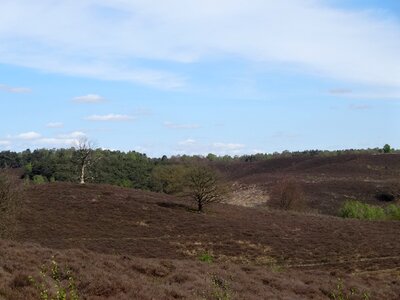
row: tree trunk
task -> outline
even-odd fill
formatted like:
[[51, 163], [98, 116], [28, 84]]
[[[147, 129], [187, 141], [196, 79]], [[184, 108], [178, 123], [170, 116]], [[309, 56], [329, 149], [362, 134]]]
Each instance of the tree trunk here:
[[198, 212], [203, 212], [203, 205], [202, 201], [198, 200]]
[[84, 164], [82, 164], [81, 169], [80, 184], [85, 184], [85, 169], [86, 165]]

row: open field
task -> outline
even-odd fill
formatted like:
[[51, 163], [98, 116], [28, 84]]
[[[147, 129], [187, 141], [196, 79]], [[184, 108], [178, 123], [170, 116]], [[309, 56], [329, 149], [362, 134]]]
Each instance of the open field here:
[[[351, 275], [340, 272], [330, 272], [314, 270], [283, 269], [247, 264], [237, 264], [229, 262], [209, 263], [186, 259], [182, 260], [172, 259], [147, 259], [135, 256], [99, 254], [82, 249], [64, 250], [55, 250], [28, 243], [23, 244], [0, 241], [0, 299], [24, 300], [29, 299], [40, 299], [37, 290], [29, 283], [28, 276], [33, 276], [36, 280], [40, 280], [39, 267], [44, 264], [48, 265], [53, 258], [64, 271], [69, 269], [74, 277], [79, 294], [82, 299], [236, 299], [334, 299], [333, 295], [350, 295], [353, 290], [355, 295], [347, 299], [397, 299], [400, 292], [398, 272], [377, 272]], [[47, 279], [50, 288], [54, 284]]]
[[231, 164], [217, 163], [216, 167], [232, 182], [239, 184], [245, 191], [247, 186], [258, 191], [254, 192], [260, 200], [255, 205], [261, 205], [268, 200], [269, 192], [278, 179], [285, 177], [291, 177], [301, 185], [306, 195], [308, 206], [312, 211], [324, 214], [336, 215], [343, 202], [348, 199], [356, 199], [367, 203], [379, 205], [383, 203], [379, 199], [380, 192], [389, 191], [397, 193], [398, 198], [400, 198], [400, 154], [375, 155], [365, 154], [352, 154], [330, 157], [292, 157], [271, 159], [266, 161], [246, 162], [236, 162]]
[[[308, 202], [318, 211], [326, 214], [286, 212], [269, 209], [262, 200], [254, 208], [225, 204], [216, 204], [206, 207], [206, 213], [196, 213], [194, 204], [184, 198], [108, 185], [91, 184], [55, 183], [26, 186], [21, 194], [20, 212], [15, 242], [1, 240], [0, 271], [0, 299], [39, 299], [38, 292], [28, 279], [30, 275], [40, 281], [39, 271], [41, 266], [55, 260], [61, 266], [67, 266], [73, 274], [81, 298], [86, 299], [398, 299], [400, 295], [400, 221], [366, 221], [343, 219], [331, 215], [347, 195], [371, 203], [381, 203], [375, 196], [381, 186], [394, 188], [398, 168], [398, 155], [385, 156], [318, 158], [312, 160], [292, 158], [250, 163], [236, 163], [217, 166], [233, 186], [243, 191], [234, 195], [239, 198], [246, 194], [247, 199], [268, 197], [269, 190], [277, 179], [289, 175], [296, 179], [305, 190]], [[338, 197], [329, 197], [334, 190]], [[46, 279], [46, 283], [52, 286], [52, 280]]]
[[400, 0], [150, 0], [39, 0], [0, 0], [0, 244], [0, 300], [309, 300], [400, 300], [400, 78]]
[[203, 251], [209, 251], [223, 260], [239, 260], [256, 262], [261, 259], [275, 261], [280, 265], [301, 266], [315, 265], [319, 268], [334, 269], [338, 266], [351, 270], [366, 269], [370, 270], [400, 266], [400, 241], [397, 237], [400, 230], [400, 222], [366, 222], [354, 220], [345, 220], [333, 217], [301, 214], [262, 210], [220, 204], [213, 205], [206, 214], [198, 214], [190, 209], [190, 202], [158, 194], [109, 186], [56, 183], [53, 184], [33, 186], [26, 192], [25, 208], [21, 216], [20, 228], [17, 235], [19, 241], [36, 242], [46, 247], [57, 248], [84, 248], [101, 253], [137, 256], [151, 258], [162, 258], [181, 259], [199, 255]]

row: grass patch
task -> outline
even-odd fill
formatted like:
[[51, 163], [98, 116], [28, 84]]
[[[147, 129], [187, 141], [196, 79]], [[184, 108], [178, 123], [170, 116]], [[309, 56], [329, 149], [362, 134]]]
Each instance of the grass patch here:
[[212, 263], [213, 263], [214, 259], [213, 255], [211, 253], [207, 252], [204, 252], [206, 253], [202, 253], [199, 257], [199, 260], [203, 262]]
[[354, 200], [349, 200], [345, 202], [340, 210], [339, 215], [344, 218], [353, 218], [363, 220], [400, 220], [400, 206], [393, 204], [383, 207], [371, 205]]
[[72, 276], [70, 270], [60, 268], [60, 267], [53, 257], [49, 265], [44, 265], [41, 267], [39, 279], [34, 278], [32, 275], [28, 277], [31, 284], [33, 284], [36, 289], [39, 293], [40, 300], [79, 300], [78, 290], [77, 289], [74, 278]]
[[333, 300], [350, 300], [355, 299], [370, 300], [370, 296], [369, 292], [357, 290], [357, 289], [353, 287], [349, 288], [346, 288], [344, 283], [342, 279], [339, 278], [336, 285], [335, 289], [329, 294], [329, 298]]

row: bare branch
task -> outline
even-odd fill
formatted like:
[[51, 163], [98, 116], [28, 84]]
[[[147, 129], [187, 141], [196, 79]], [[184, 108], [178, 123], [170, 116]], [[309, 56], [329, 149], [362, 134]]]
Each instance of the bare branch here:
[[94, 143], [86, 137], [83, 137], [78, 140], [77, 145], [76, 151], [77, 159], [77, 163], [79, 167], [80, 171], [80, 182], [81, 184], [85, 184], [86, 174], [87, 168], [94, 163], [93, 152], [94, 154]]

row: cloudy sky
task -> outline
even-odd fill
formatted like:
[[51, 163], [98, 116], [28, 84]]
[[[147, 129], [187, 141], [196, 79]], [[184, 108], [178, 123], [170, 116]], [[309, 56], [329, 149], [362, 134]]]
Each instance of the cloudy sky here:
[[1, 107], [0, 150], [11, 149], [71, 147], [81, 137], [86, 136], [102, 148], [140, 151], [152, 156], [183, 154], [238, 154], [289, 150], [381, 147], [385, 143], [400, 148], [400, 0], [101, 0], [60, 1], [48, 0], [0, 0], [0, 99]]

